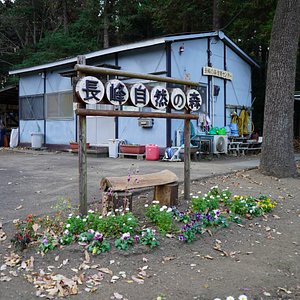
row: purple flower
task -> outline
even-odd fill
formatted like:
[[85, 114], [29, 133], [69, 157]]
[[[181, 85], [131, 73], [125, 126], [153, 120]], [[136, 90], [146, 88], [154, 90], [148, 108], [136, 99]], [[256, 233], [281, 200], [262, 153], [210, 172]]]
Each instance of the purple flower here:
[[130, 182], [131, 178], [131, 176], [132, 175], [128, 174], [127, 181]]
[[213, 221], [213, 216], [212, 218], [211, 214], [207, 213], [209, 214], [206, 214], [206, 219], [209, 221]]
[[181, 235], [178, 235], [178, 239], [181, 241], [185, 241], [186, 239], [183, 234], [179, 234]]
[[48, 245], [48, 241], [47, 237], [43, 237], [45, 238], [42, 240], [42, 242], [46, 247]]
[[136, 234], [134, 238], [137, 243], [140, 239], [141, 238], [137, 235]]
[[201, 213], [196, 213], [195, 215], [196, 221], [200, 221], [201, 219]]
[[126, 233], [124, 233], [121, 237], [122, 240], [126, 240], [130, 238], [130, 233], [128, 232]]
[[95, 232], [95, 234], [93, 238], [93, 240], [95, 240], [102, 241], [103, 239], [103, 234], [98, 232]]

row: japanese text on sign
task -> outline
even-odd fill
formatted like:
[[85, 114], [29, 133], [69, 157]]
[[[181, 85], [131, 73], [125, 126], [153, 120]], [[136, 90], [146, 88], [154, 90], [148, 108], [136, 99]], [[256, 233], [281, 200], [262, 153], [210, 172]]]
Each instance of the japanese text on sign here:
[[203, 67], [203, 75], [208, 75], [223, 78], [228, 80], [232, 80], [233, 78], [233, 74], [227, 71], [214, 68], [210, 67]]
[[200, 93], [195, 89], [188, 90], [186, 94], [179, 88], [172, 89], [170, 94], [168, 89], [162, 86], [156, 86], [152, 88], [151, 93], [143, 83], [134, 83], [130, 88], [130, 93], [128, 90], [128, 86], [119, 80], [115, 79], [107, 81], [105, 88], [101, 81], [97, 77], [87, 76], [79, 80], [76, 86], [76, 93], [79, 99], [87, 104], [98, 104], [103, 100], [105, 95], [106, 95], [105, 101], [117, 106], [127, 104], [130, 98], [130, 105], [141, 108], [150, 105], [154, 108], [159, 110], [163, 110], [170, 107], [176, 110], [181, 110], [188, 107], [192, 111], [196, 111], [200, 110], [202, 103], [202, 99]]

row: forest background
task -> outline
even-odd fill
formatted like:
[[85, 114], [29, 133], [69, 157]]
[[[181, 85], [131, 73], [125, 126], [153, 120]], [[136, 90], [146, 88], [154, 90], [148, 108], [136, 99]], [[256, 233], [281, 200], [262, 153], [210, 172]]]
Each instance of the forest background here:
[[[58, 0], [0, 0], [0, 88], [17, 83], [17, 78], [8, 77], [8, 70], [36, 65], [109, 47], [171, 34], [222, 30], [242, 49], [254, 59], [261, 67], [253, 69], [253, 120], [257, 128], [262, 129], [266, 76], [271, 29], [276, 7], [277, 0], [214, 0], [208, 1], [194, 0], [188, 1], [172, 0]], [[296, 90], [300, 90], [300, 61], [298, 52], [298, 56], [296, 80]]]

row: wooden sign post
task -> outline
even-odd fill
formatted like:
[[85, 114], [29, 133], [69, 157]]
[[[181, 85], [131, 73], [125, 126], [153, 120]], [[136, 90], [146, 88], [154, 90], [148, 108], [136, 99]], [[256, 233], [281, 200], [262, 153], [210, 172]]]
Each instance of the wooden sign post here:
[[[85, 108], [86, 103], [99, 103], [104, 96], [103, 85], [100, 80], [94, 77], [87, 77], [85, 85], [82, 82], [86, 75], [103, 75], [122, 76], [130, 78], [135, 78], [182, 85], [189, 87], [198, 87], [199, 83], [187, 80], [183, 80], [169, 77], [163, 77], [147, 74], [134, 73], [111, 69], [89, 66], [85, 65], [85, 61], [84, 57], [78, 57], [78, 63], [75, 67], [78, 78], [74, 95], [74, 102], [81, 101], [76, 112], [78, 119], [79, 147], [79, 195], [80, 215], [87, 215], [87, 162], [86, 139], [86, 116], [103, 116], [140, 117], [184, 119], [184, 195], [185, 199], [190, 199], [190, 193], [190, 120], [198, 120], [198, 115], [194, 115], [189, 112], [199, 110], [202, 103], [200, 93], [196, 90], [191, 88], [188, 92], [188, 100], [186, 104], [181, 101], [186, 101], [185, 96], [178, 90], [179, 96], [174, 96], [172, 102], [174, 110], [179, 110], [185, 107], [184, 114], [180, 113], [141, 112], [105, 110], [93, 110]], [[119, 92], [113, 100], [109, 99], [112, 105], [121, 105], [126, 102], [128, 97], [126, 85], [120, 81], [116, 82], [111, 81], [110, 92], [106, 90], [107, 97], [111, 99], [113, 90], [111, 86], [116, 85], [121, 86], [118, 91]], [[158, 94], [165, 94], [161, 102], [155, 101], [151, 104], [157, 109], [164, 109], [169, 103], [169, 98], [168, 91], [163, 88], [157, 88], [155, 91], [156, 98]], [[143, 91], [143, 86], [141, 83], [139, 92]], [[83, 90], [86, 96], [79, 95]], [[81, 80], [80, 84], [77, 83]], [[78, 86], [80, 86], [80, 92]]]

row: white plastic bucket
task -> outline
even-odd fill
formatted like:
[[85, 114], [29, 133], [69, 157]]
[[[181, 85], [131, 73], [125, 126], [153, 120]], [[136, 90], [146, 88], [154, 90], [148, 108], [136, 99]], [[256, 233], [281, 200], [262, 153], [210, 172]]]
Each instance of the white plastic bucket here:
[[108, 140], [109, 146], [109, 157], [113, 158], [117, 158], [118, 156], [118, 152], [119, 144], [120, 140], [118, 139], [110, 139]]
[[43, 137], [43, 133], [37, 132], [33, 133], [31, 133], [31, 142], [32, 148], [41, 148], [42, 146]]

